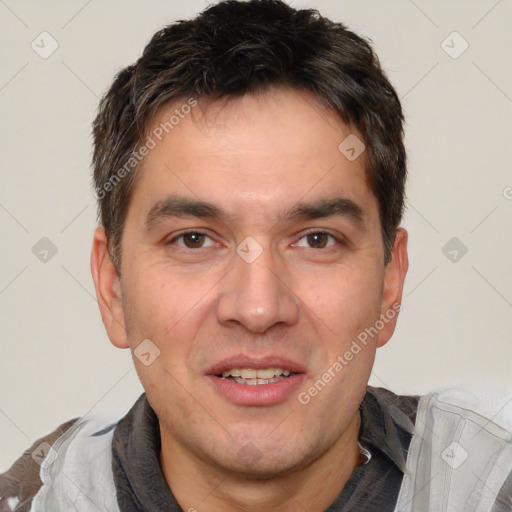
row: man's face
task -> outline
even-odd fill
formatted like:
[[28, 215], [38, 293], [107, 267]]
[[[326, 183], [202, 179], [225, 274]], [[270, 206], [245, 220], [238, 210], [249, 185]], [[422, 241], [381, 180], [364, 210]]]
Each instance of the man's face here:
[[[213, 102], [205, 112], [200, 105], [187, 115], [147, 155], [131, 197], [122, 242], [122, 309], [127, 341], [111, 340], [118, 346], [130, 346], [132, 351], [144, 340], [151, 340], [161, 353], [147, 366], [134, 356], [134, 363], [149, 401], [160, 421], [162, 442], [178, 446], [198, 459], [225, 469], [261, 475], [275, 475], [299, 468], [319, 457], [334, 444], [353, 419], [366, 388], [377, 347], [388, 339], [371, 338], [341, 371], [333, 371], [333, 364], [349, 350], [353, 341], [366, 328], [374, 325], [391, 305], [384, 300], [386, 274], [377, 202], [365, 181], [364, 154], [351, 162], [337, 147], [352, 131], [308, 94], [282, 88], [260, 96], [248, 95], [220, 106]], [[204, 207], [176, 216], [176, 199], [213, 204], [219, 215]], [[326, 216], [307, 207], [338, 198], [340, 202], [335, 215]], [[174, 103], [161, 110], [149, 130], [168, 120], [181, 103]], [[274, 377], [271, 367], [291, 371], [291, 376]], [[241, 369], [240, 380], [222, 373]], [[317, 382], [331, 368], [331, 379]], [[268, 372], [242, 372], [259, 368]], [[263, 380], [254, 384], [254, 375]], [[316, 385], [317, 392], [307, 392]]]

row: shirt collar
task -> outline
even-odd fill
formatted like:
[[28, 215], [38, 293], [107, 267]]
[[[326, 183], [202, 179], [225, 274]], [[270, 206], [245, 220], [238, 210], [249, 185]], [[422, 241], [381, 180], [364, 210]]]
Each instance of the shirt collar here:
[[161, 441], [158, 418], [148, 401], [144, 392], [129, 411], [119, 422], [114, 432], [112, 446], [112, 467], [118, 504], [121, 512], [143, 512], [147, 510], [165, 510], [169, 512], [180, 512], [181, 510], [172, 493], [164, 476], [160, 461]]
[[418, 400], [419, 396], [400, 396], [384, 388], [367, 386], [367, 390], [359, 409], [361, 416], [361, 425], [359, 437], [360, 445], [371, 453], [375, 448], [381, 452], [390, 459], [405, 474], [406, 468], [407, 451], [411, 436], [415, 431], [414, 424]]

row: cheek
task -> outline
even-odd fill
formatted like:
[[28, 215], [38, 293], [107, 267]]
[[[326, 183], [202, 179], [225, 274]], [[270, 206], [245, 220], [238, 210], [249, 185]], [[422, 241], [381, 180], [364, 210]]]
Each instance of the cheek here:
[[306, 278], [304, 272], [299, 279], [301, 291], [298, 295], [302, 298], [306, 306], [314, 313], [313, 318], [323, 323], [329, 335], [337, 339], [338, 343], [343, 342], [355, 335], [374, 321], [379, 316], [381, 296], [381, 285], [382, 277], [379, 273], [368, 266], [354, 265], [344, 265], [327, 271], [311, 275]]
[[[198, 280], [197, 275], [183, 276], [168, 266], [156, 265], [143, 271], [131, 273], [136, 276], [127, 290], [129, 299], [129, 314], [126, 323], [127, 332], [140, 380], [150, 394], [153, 385], [160, 389], [165, 388], [164, 383], [177, 397], [182, 390], [178, 382], [188, 382], [196, 370], [194, 366], [196, 346], [195, 340], [200, 337], [200, 331], [212, 307], [212, 293], [206, 293], [213, 288], [216, 280], [214, 275], [210, 281], [207, 275]], [[136, 348], [141, 341], [148, 339], [158, 347], [158, 357], [151, 366], [145, 366], [138, 361]], [[155, 388], [154, 393], [162, 392]]]
[[156, 340], [163, 340], [172, 336], [175, 331], [182, 330], [184, 325], [190, 324], [190, 320], [201, 308], [201, 299], [204, 294], [204, 283], [195, 283], [194, 279], [187, 279], [185, 285], [183, 279], [170, 269], [164, 269], [153, 267], [133, 274], [137, 276], [131, 283], [128, 290], [130, 310], [130, 330]]
[[[187, 401], [189, 397], [183, 388], [189, 388], [188, 382], [190, 370], [187, 364], [193, 346], [190, 342], [194, 337], [200, 320], [198, 316], [202, 314], [200, 301], [203, 294], [199, 286], [187, 286], [170, 271], [163, 272], [154, 268], [138, 272], [134, 271], [130, 274], [137, 277], [132, 279], [126, 290], [128, 299], [126, 303], [127, 319], [126, 324], [127, 332], [137, 373], [150, 401], [155, 404], [156, 410], [165, 414], [170, 395], [174, 397], [172, 402], [180, 402], [184, 410], [188, 408]], [[151, 354], [149, 364], [138, 356], [138, 347], [142, 340], [150, 340], [153, 345], [149, 345]]]

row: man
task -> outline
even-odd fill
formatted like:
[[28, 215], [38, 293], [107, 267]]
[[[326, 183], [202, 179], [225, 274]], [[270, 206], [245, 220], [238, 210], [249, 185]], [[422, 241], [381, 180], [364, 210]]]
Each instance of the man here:
[[[94, 235], [91, 266], [103, 323], [114, 346], [130, 349], [144, 392], [125, 417], [110, 424], [84, 416], [60, 431], [43, 461], [35, 497], [18, 498], [18, 510], [49, 511], [311, 511], [511, 511], [512, 434], [490, 421], [437, 395], [403, 396], [367, 385], [377, 349], [389, 340], [396, 326], [408, 264], [406, 231], [399, 226], [403, 211], [406, 163], [400, 102], [367, 41], [311, 10], [296, 10], [277, 0], [222, 1], [192, 20], [178, 22], [156, 33], [137, 63], [121, 71], [102, 101], [94, 125], [94, 185], [99, 204], [100, 225]], [[6, 511], [15, 492], [4, 491]]]

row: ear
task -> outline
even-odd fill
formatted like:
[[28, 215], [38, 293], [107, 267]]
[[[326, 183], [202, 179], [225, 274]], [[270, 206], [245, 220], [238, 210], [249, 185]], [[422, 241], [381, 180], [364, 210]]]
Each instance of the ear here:
[[96, 292], [97, 301], [101, 312], [102, 320], [110, 340], [113, 345], [119, 348], [130, 348], [126, 334], [122, 302], [122, 297], [120, 281], [116, 270], [111, 260], [108, 250], [106, 234], [104, 228], [100, 226], [95, 230], [91, 254], [91, 270]]
[[396, 232], [392, 250], [391, 258], [385, 268], [381, 307], [381, 316], [384, 326], [379, 332], [377, 343], [377, 348], [385, 345], [392, 335], [395, 329], [401, 305], [404, 282], [408, 268], [408, 257], [407, 250], [408, 232], [403, 228], [399, 227]]

